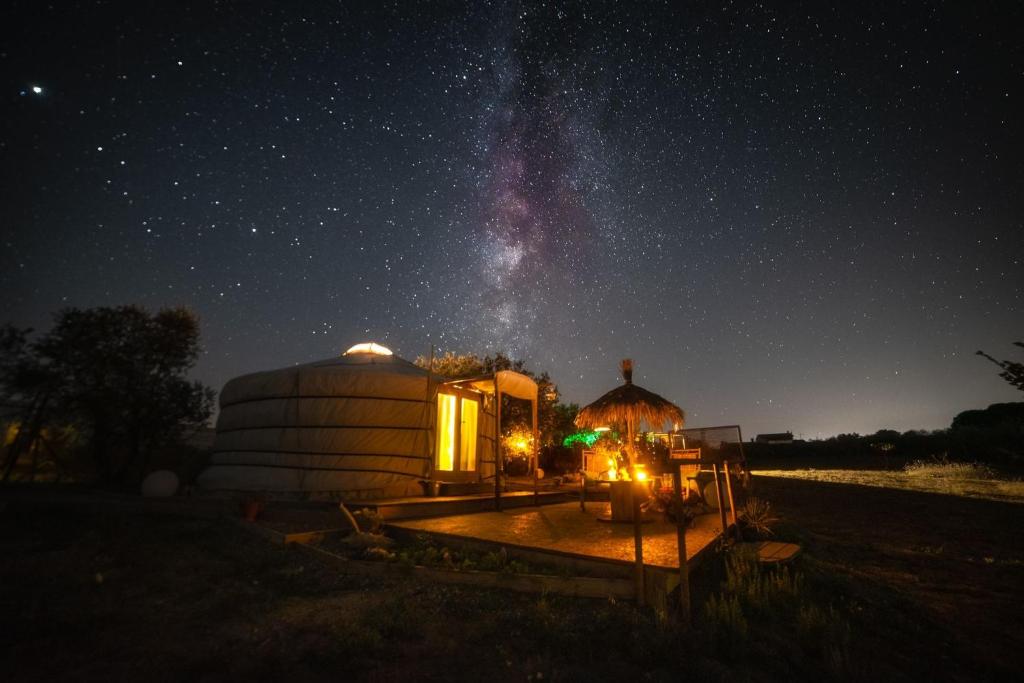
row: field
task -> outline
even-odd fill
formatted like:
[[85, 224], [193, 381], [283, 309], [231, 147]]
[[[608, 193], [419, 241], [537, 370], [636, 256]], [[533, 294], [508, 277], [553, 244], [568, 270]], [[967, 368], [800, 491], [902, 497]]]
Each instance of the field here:
[[779, 477], [759, 479], [758, 491], [781, 517], [777, 536], [804, 544], [804, 555], [783, 573], [761, 574], [738, 563], [698, 580], [698, 629], [687, 635], [630, 605], [602, 600], [575, 600], [419, 583], [410, 577], [347, 577], [294, 551], [271, 544], [225, 521], [0, 503], [0, 666], [7, 680], [381, 680], [680, 680], [769, 680], [823, 678], [878, 680], [1012, 680], [1024, 662], [1024, 506], [1005, 502], [847, 484]]
[[756, 477], [783, 478], [896, 489], [1017, 503], [1024, 503], [1024, 481], [1017, 479], [1003, 479], [990, 476], [976, 476], [986, 472], [960, 471], [951, 471], [947, 468], [924, 466], [905, 470], [833, 469], [802, 468], [798, 469], [765, 469], [753, 470]]

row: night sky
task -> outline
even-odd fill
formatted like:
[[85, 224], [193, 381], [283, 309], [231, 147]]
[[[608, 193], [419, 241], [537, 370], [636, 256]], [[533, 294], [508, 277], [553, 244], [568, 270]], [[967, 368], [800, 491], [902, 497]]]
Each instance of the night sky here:
[[194, 376], [217, 388], [234, 375], [333, 356], [358, 341], [377, 340], [407, 358], [443, 351], [509, 354], [553, 375], [565, 400], [586, 403], [618, 383], [618, 359], [633, 357], [637, 382], [686, 408], [691, 426], [739, 422], [747, 435], [788, 429], [809, 438], [843, 432], [946, 427], [958, 411], [1021, 398], [975, 350], [1017, 359], [1012, 341], [1024, 339], [1024, 46], [1021, 3], [808, 3], [779, 9], [726, 1], [695, 10], [682, 3], [285, 3], [209, 2], [192, 3], [14, 2], [0, 10], [2, 229], [0, 321], [44, 329], [61, 306], [186, 305], [200, 314], [205, 350]]

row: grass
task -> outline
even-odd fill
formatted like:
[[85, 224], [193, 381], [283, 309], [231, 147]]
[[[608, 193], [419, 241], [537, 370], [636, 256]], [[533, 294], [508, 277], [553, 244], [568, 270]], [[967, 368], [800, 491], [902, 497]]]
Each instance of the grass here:
[[754, 469], [753, 474], [758, 477], [788, 478], [840, 484], [847, 484], [943, 494], [964, 497], [1019, 503], [1024, 503], [1024, 480], [1003, 478], [993, 469], [981, 463], [950, 462], [944, 459], [909, 462], [900, 470], [866, 469], [820, 469], [810, 468], [788, 469]]
[[1009, 504], [782, 479], [759, 482], [759, 496], [772, 501], [776, 538], [803, 543], [805, 553], [792, 565], [770, 570], [738, 551], [695, 578], [696, 631], [688, 634], [629, 604], [431, 584], [408, 576], [348, 577], [303, 555], [246, 534], [225, 522], [8, 504], [0, 516], [0, 630], [6, 635], [0, 654], [5, 680], [236, 680], [468, 680], [515, 681], [868, 679], [873, 680], [979, 680], [1011, 677], [1022, 665], [1024, 619], [1019, 610], [1024, 582], [1024, 534]]
[[417, 534], [412, 539], [395, 541], [385, 536], [392, 543], [387, 547], [366, 547], [348, 542], [352, 537], [327, 537], [318, 544], [326, 550], [349, 558], [397, 563], [406, 567], [420, 566], [453, 571], [480, 571], [510, 574], [532, 574], [562, 576], [567, 575], [563, 568], [534, 563], [529, 563], [509, 557], [505, 547], [495, 551], [482, 551], [466, 548], [449, 548], [425, 534]]
[[990, 466], [977, 462], [960, 462], [950, 461], [944, 456], [940, 458], [933, 458], [929, 460], [918, 460], [907, 464], [904, 468], [904, 472], [911, 477], [925, 477], [950, 481], [993, 480], [999, 479], [998, 473]]

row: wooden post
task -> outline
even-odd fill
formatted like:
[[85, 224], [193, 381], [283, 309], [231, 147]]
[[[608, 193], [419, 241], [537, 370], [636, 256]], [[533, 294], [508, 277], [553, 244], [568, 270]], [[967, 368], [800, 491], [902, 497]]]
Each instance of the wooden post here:
[[501, 478], [502, 468], [501, 445], [501, 395], [497, 383], [497, 376], [496, 374], [494, 379], [495, 391], [495, 451], [494, 455], [495, 459], [494, 467], [495, 485], [495, 507], [496, 511], [502, 511], [501, 498]]
[[433, 369], [435, 346], [431, 344], [430, 349], [428, 371], [425, 390], [424, 407], [425, 436], [426, 440], [425, 449], [428, 464], [427, 471], [428, 486], [433, 486], [435, 460], [434, 447], [434, 442], [437, 437], [435, 432], [437, 428], [435, 415], [433, 429], [431, 423], [431, 412], [432, 402], [436, 405], [436, 398], [432, 396], [431, 387], [433, 376]]
[[539, 507], [539, 478], [538, 474], [539, 464], [539, 456], [536, 442], [535, 440], [533, 450], [534, 472], [533, 482], [534, 486], [534, 505]]
[[685, 629], [691, 626], [691, 615], [690, 592], [687, 557], [683, 502], [681, 492], [682, 466], [676, 466], [673, 478], [673, 504], [676, 520], [677, 542], [679, 562], [680, 619]]
[[720, 514], [720, 519], [722, 527], [722, 533], [724, 537], [727, 533], [728, 527], [722, 489], [722, 483], [720, 479], [720, 471], [717, 463], [713, 463], [713, 470], [716, 487], [717, 500]]
[[539, 410], [539, 395], [535, 394], [534, 399], [531, 404], [532, 412], [532, 448], [534, 475], [534, 502], [535, 506], [539, 506], [539, 495], [538, 491], [539, 483], [538, 479], [539, 459], [539, 422], [538, 418]]
[[728, 459], [724, 463], [724, 469], [726, 488], [730, 510], [731, 521], [736, 534], [737, 541], [742, 541], [741, 532], [737, 522], [737, 512], [732, 490], [730, 473]]
[[586, 478], [585, 472], [581, 472], [580, 481], [580, 511], [585, 513]]
[[634, 531], [636, 600], [638, 606], [642, 608], [645, 604], [644, 571], [642, 537], [641, 505], [638, 482], [633, 482], [631, 487], [633, 527]]

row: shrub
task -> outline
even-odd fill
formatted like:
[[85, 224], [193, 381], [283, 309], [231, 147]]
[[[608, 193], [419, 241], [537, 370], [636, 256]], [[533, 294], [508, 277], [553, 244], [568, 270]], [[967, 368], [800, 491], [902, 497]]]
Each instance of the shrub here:
[[934, 457], [930, 460], [917, 460], [907, 465], [904, 470], [906, 474], [913, 476], [948, 479], [953, 480], [976, 479], [997, 479], [997, 474], [990, 466], [977, 462], [968, 463], [949, 461], [947, 454], [940, 457]]
[[705, 604], [705, 626], [708, 637], [714, 650], [722, 656], [734, 657], [746, 643], [749, 630], [748, 621], [744, 615], [738, 596], [734, 595], [712, 595]]
[[757, 555], [754, 551], [743, 550], [732, 553], [727, 559], [726, 570], [726, 579], [723, 585], [723, 592], [738, 597], [749, 612], [771, 616], [785, 610], [787, 606], [800, 595], [803, 587], [803, 577], [785, 566], [767, 569], [759, 563]]
[[850, 662], [851, 629], [849, 625], [836, 611], [831, 605], [826, 611], [814, 604], [802, 604], [797, 615], [797, 629], [803, 647], [805, 651], [821, 659], [833, 675], [840, 676], [849, 672]]

